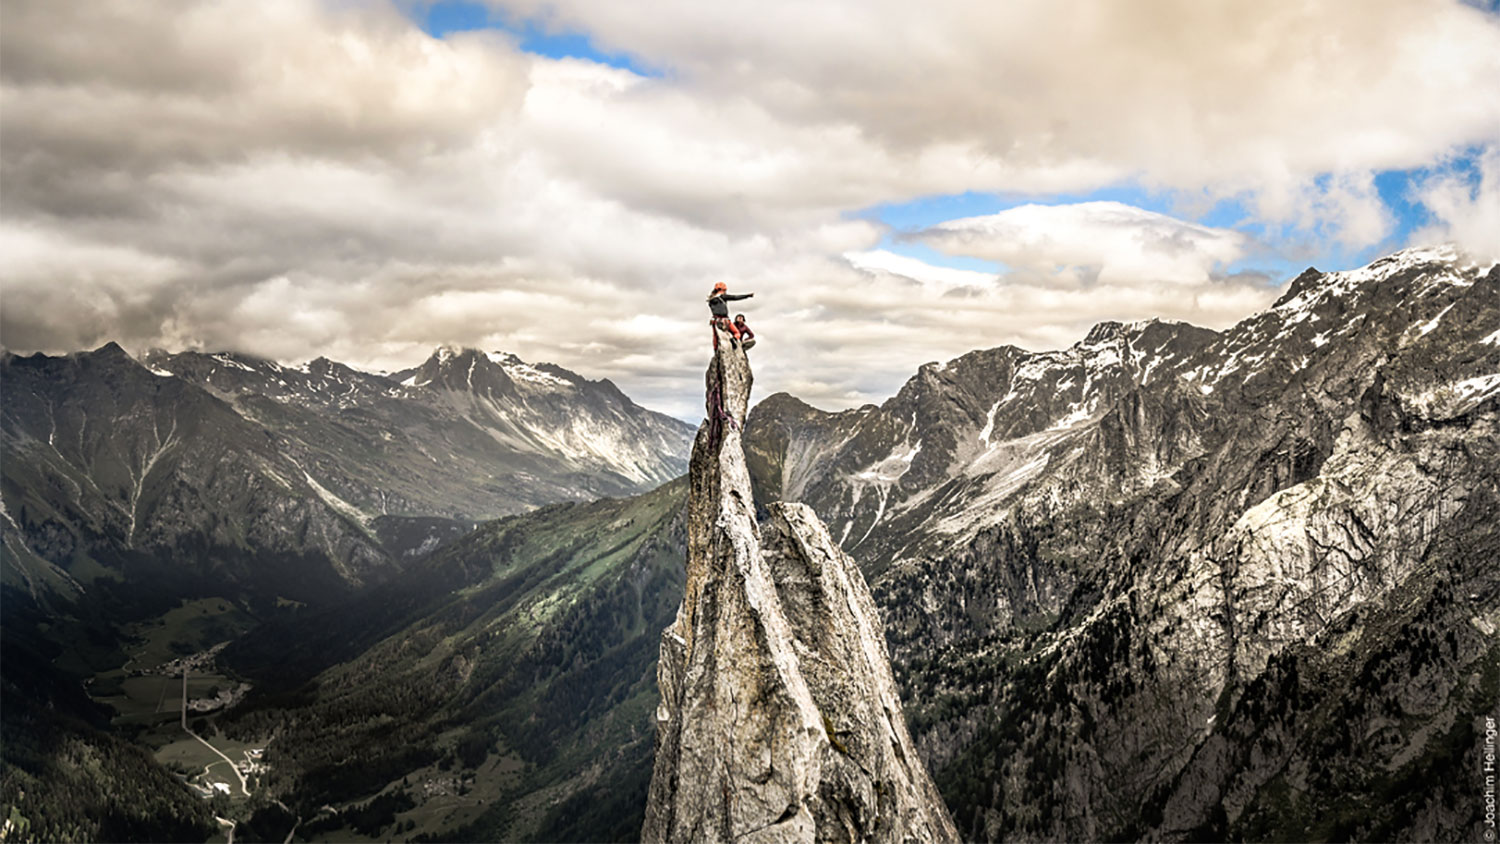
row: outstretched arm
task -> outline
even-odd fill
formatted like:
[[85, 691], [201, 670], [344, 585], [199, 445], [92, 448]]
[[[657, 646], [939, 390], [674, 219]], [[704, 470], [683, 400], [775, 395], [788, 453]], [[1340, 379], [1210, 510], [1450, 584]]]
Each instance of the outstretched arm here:
[[754, 295], [753, 293], [737, 294], [727, 294], [727, 293], [722, 296], [727, 301], [736, 301], [750, 298]]

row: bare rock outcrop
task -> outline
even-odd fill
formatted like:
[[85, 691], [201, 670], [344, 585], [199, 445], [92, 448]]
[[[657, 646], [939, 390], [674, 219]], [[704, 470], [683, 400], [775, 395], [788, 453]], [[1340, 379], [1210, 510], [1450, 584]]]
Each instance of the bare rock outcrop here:
[[699, 430], [692, 454], [686, 594], [675, 622], [662, 635], [658, 679], [661, 692], [655, 764], [642, 836], [645, 841], [957, 841], [955, 827], [908, 734], [889, 664], [881, 625], [864, 579], [808, 506], [774, 504], [767, 522], [759, 526], [741, 441], [752, 378], [747, 356], [724, 333], [707, 374], [707, 420]]

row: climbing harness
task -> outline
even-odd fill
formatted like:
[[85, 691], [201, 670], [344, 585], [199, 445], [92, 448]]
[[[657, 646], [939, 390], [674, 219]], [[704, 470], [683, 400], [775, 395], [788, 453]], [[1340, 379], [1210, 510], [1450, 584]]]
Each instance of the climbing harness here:
[[709, 320], [713, 338], [713, 347], [716, 351], [719, 347], [718, 328], [722, 328], [728, 331], [736, 342], [740, 342], [740, 333], [738, 328], [728, 318], [715, 316]]

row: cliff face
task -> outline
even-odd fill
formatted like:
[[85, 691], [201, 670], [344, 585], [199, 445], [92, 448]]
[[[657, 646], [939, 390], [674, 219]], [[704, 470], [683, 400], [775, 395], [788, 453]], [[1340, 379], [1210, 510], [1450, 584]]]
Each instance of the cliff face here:
[[699, 430], [691, 457], [687, 584], [676, 622], [662, 634], [658, 679], [661, 693], [656, 756], [642, 836], [645, 841], [957, 841], [957, 832], [908, 735], [889, 665], [881, 625], [862, 575], [831, 539], [817, 516], [805, 505], [773, 505], [768, 523], [758, 527], [741, 438], [752, 378], [746, 355], [723, 335], [706, 377], [708, 419]]

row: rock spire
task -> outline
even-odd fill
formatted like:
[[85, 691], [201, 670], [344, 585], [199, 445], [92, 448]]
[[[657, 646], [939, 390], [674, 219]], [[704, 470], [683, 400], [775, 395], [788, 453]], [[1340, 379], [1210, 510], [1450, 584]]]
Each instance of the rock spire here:
[[908, 734], [889, 664], [881, 624], [862, 575], [810, 508], [799, 504], [774, 504], [765, 523], [759, 525], [740, 438], [753, 377], [745, 354], [723, 331], [706, 376], [707, 419], [699, 429], [692, 453], [686, 593], [675, 622], [662, 635], [658, 679], [661, 692], [655, 762], [642, 836], [648, 842], [729, 841], [957, 841], [955, 827]]

